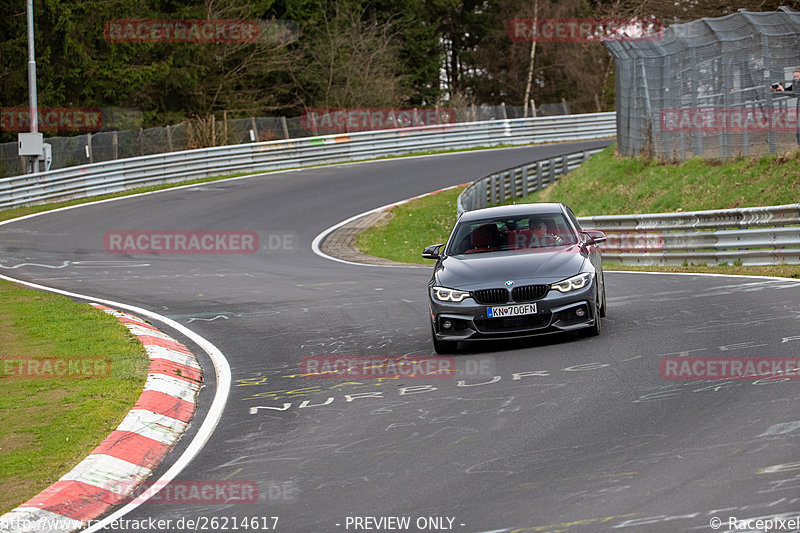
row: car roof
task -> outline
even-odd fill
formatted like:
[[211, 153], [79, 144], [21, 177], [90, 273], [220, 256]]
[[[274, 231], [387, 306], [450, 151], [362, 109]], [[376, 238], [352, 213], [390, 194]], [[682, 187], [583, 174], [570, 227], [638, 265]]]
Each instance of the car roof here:
[[500, 218], [506, 216], [533, 215], [559, 212], [563, 212], [565, 206], [561, 203], [549, 203], [542, 202], [538, 203], [527, 203], [492, 207], [464, 212], [461, 217], [460, 221], [468, 221], [489, 218]]

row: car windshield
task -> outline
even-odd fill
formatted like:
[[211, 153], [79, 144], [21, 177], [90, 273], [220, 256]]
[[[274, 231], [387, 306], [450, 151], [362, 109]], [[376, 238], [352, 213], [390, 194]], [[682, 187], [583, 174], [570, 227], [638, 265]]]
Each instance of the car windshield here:
[[555, 248], [573, 245], [578, 242], [578, 236], [561, 213], [547, 213], [532, 215], [521, 215], [510, 217], [491, 218], [462, 222], [454, 233], [447, 250], [448, 255], [472, 254], [511, 251], [515, 252], [538, 251], [549, 248]]

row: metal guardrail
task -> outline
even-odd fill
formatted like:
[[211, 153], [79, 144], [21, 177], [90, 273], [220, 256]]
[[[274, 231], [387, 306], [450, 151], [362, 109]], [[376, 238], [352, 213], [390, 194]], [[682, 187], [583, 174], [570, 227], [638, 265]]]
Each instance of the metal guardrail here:
[[468, 186], [459, 196], [457, 200], [457, 211], [459, 215], [465, 211], [483, 208], [515, 198], [523, 198], [556, 182], [558, 178], [577, 168], [594, 154], [600, 152], [603, 148], [595, 150], [576, 152], [538, 161], [492, 173], [477, 180]]
[[[605, 260], [628, 265], [639, 265], [738, 264], [747, 265], [800, 264], [800, 204], [676, 213], [578, 217], [583, 228], [603, 230], [609, 239], [600, 246]], [[462, 192], [457, 201], [458, 213], [490, 206], [512, 198], [522, 197], [553, 184], [559, 177], [575, 168], [600, 149], [589, 152], [579, 152], [556, 158], [534, 162], [490, 174], [475, 181]]]
[[140, 157], [67, 168], [0, 179], [0, 209], [51, 201], [79, 198], [123, 191], [133, 188], [234, 173], [249, 173], [377, 158], [423, 151], [449, 150], [506, 144], [523, 144], [593, 139], [614, 136], [616, 132], [615, 113], [589, 114], [451, 124], [402, 129], [352, 133], [209, 148]]
[[580, 224], [587, 229], [600, 229], [608, 234], [608, 241], [601, 246], [605, 260], [631, 265], [666, 265], [677, 266], [687, 264], [741, 264], [746, 266], [786, 264], [800, 264], [800, 203], [788, 205], [674, 213], [608, 216], [579, 217]]

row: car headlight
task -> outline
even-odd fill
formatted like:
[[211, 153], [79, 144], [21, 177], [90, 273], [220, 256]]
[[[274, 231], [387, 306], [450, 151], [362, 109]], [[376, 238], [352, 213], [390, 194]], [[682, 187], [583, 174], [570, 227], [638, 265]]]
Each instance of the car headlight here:
[[463, 291], [441, 287], [433, 287], [433, 291], [434, 297], [438, 300], [443, 301], [460, 302], [471, 295], [468, 291]]
[[591, 278], [591, 273], [587, 272], [588, 273], [582, 273], [557, 283], [552, 284], [550, 288], [565, 293], [575, 290], [581, 289], [587, 286]]

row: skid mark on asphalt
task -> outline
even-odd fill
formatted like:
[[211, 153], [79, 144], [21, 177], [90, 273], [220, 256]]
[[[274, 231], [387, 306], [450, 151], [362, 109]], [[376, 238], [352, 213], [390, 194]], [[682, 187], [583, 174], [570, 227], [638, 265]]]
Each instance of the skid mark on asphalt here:
[[225, 315], [217, 315], [212, 318], [208, 318], [190, 317], [187, 323], [191, 323], [195, 321], [209, 321], [209, 322], [217, 320], [218, 318], [222, 318], [228, 321], [229, 317]]
[[0, 264], [0, 268], [9, 270], [13, 270], [27, 266], [51, 269], [63, 269], [69, 266], [73, 266], [76, 268], [137, 268], [150, 266], [150, 264], [139, 261], [64, 261], [59, 265], [51, 265], [39, 263], [19, 263], [12, 266]]

